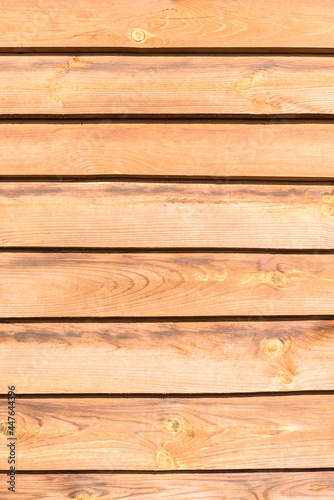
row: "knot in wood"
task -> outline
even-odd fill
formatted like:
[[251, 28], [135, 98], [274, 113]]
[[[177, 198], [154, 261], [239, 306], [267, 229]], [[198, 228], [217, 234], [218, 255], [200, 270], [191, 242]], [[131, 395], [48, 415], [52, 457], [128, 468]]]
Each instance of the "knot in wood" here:
[[131, 39], [138, 43], [140, 43], [144, 41], [146, 39], [147, 35], [146, 31], [142, 29], [138, 28], [134, 29], [133, 29], [130, 34]]
[[171, 418], [166, 420], [165, 420], [163, 424], [163, 429], [167, 432], [172, 433], [170, 434], [175, 434], [179, 432], [180, 432], [181, 428], [182, 427], [180, 422], [176, 419], [175, 418]]
[[170, 470], [174, 469], [174, 463], [171, 454], [164, 450], [161, 450], [157, 452], [156, 457], [156, 468], [159, 470]]
[[268, 341], [264, 349], [264, 354], [269, 358], [274, 358], [279, 356], [284, 353], [285, 344], [279, 339], [277, 338], [273, 338]]
[[7, 436], [5, 437], [10, 436], [10, 432], [9, 427], [7, 422], [0, 422], [0, 435]]
[[285, 370], [282, 370], [278, 372], [277, 377], [281, 383], [288, 385], [291, 384], [294, 380], [294, 379], [293, 375], [289, 372]]

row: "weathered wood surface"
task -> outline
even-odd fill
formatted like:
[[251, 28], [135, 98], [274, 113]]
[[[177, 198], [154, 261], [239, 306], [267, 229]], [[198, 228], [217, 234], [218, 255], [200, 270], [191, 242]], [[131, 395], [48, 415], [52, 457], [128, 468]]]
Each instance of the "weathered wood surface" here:
[[264, 254], [230, 253], [176, 254], [170, 253], [122, 254], [66, 253], [22, 253], [0, 253], [0, 318], [33, 317], [104, 317], [183, 316], [280, 315], [328, 315], [333, 313], [334, 301], [334, 255], [298, 254]]
[[274, 123], [243, 122], [235, 123], [208, 122], [178, 123], [116, 123], [109, 120], [97, 120], [96, 123], [42, 123], [30, 122], [12, 123], [0, 122], [0, 176], [150, 176], [223, 177], [242, 179], [261, 178], [268, 179], [333, 179], [334, 143], [334, 124], [325, 122], [309, 123], [278, 122]]
[[3, 13], [0, 24], [0, 46], [4, 48], [53, 48], [57, 49], [74, 48], [143, 49], [147, 48], [218, 49], [239, 48], [254, 49], [259, 48], [334, 49], [334, 7], [331, 1], [324, 0], [313, 2], [305, 0], [274, 0], [269, 3], [259, 0], [212, 0], [208, 2], [198, 0], [186, 1], [163, 0], [158, 2], [150, 0], [113, 0], [111, 9], [110, 2], [89, 0], [85, 0], [79, 4], [74, 0], [23, 0], [19, 2], [12, 0], [7, 1], [1, 0], [0, 6]]
[[[249, 500], [256, 498], [263, 500], [303, 500], [307, 499], [326, 500], [332, 500], [334, 495], [334, 472], [288, 472], [284, 473], [248, 473], [184, 474], [180, 475], [166, 474], [161, 475], [137, 474], [71, 474], [19, 475], [17, 481], [17, 495], [22, 500], [134, 500], [160, 499], [171, 500], [234, 500], [238, 499]], [[0, 482], [0, 492], [2, 500], [12, 500], [14, 495], [4, 489], [4, 477]]]
[[[21, 470], [95, 470], [162, 470], [267, 468], [297, 468], [332, 467], [334, 458], [334, 395], [296, 395], [283, 397], [159, 399], [80, 398], [64, 400], [60, 399], [19, 399], [16, 405], [17, 445]], [[0, 450], [0, 469], [5, 471], [7, 463], [7, 449], [4, 445]], [[3, 398], [0, 403], [0, 422], [7, 421], [7, 401]], [[6, 438], [6, 423], [2, 427], [2, 438]]]
[[258, 115], [297, 116], [332, 115], [334, 111], [334, 63], [332, 57], [236, 56], [177, 56], [90, 55], [82, 56], [66, 55], [6, 56], [0, 57], [1, 76], [0, 85], [0, 117], [49, 116], [103, 117], [111, 115], [123, 116], [168, 116], [172, 115], [199, 116], [253, 116]]
[[334, 187], [320, 185], [203, 184], [127, 182], [99, 183], [8, 183], [0, 183], [0, 247], [37, 247], [138, 248], [209, 248], [334, 249]]
[[334, 390], [334, 321], [271, 321], [266, 322], [124, 323], [0, 324], [0, 337], [1, 363], [0, 367], [1, 393], [7, 393], [7, 387], [16, 384], [20, 394], [83, 393], [235, 393], [267, 391]]

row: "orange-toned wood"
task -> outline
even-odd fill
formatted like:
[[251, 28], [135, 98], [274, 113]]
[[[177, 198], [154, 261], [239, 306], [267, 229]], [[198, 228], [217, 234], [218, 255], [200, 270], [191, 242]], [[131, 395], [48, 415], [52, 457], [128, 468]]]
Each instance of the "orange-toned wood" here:
[[[334, 456], [334, 435], [333, 430], [334, 408], [334, 395], [301, 395], [283, 397], [159, 399], [98, 398], [60, 399], [18, 399], [16, 405], [17, 441], [16, 446], [21, 470], [181, 470], [194, 469], [287, 468], [332, 467]], [[7, 450], [4, 445], [0, 450], [0, 461], [1, 471], [7, 468]], [[7, 402], [4, 398], [0, 403], [0, 422], [7, 421]], [[1, 427], [2, 439], [6, 437], [7, 431], [5, 422]]]
[[[161, 499], [170, 500], [221, 500], [223, 495], [224, 500], [253, 500], [257, 497], [263, 500], [303, 500], [307, 499], [332, 500], [334, 493], [334, 477], [333, 472], [315, 472], [260, 473], [248, 473], [184, 474], [180, 475], [170, 474], [106, 474], [27, 474], [19, 476], [17, 482], [17, 491], [20, 496], [20, 500], [96, 500], [122, 500], [126, 499], [133, 500]], [[4, 483], [4, 477], [0, 482], [0, 492], [2, 500], [12, 500], [13, 494], [5, 490]]]
[[269, 179], [325, 179], [332, 180], [334, 155], [334, 127], [332, 123], [299, 123], [287, 122], [269, 123], [248, 122], [231, 123], [211, 122], [175, 123], [116, 123], [109, 120], [96, 120], [95, 124], [88, 122], [72, 123], [0, 122], [0, 176], [7, 176], [105, 176], [150, 176], [225, 177], [241, 179], [258, 178]]
[[310, 2], [306, 0], [274, 0], [268, 3], [262, 0], [213, 0], [209, 2], [198, 0], [187, 1], [163, 0], [157, 2], [153, 0], [113, 0], [112, 4], [104, 1], [85, 0], [79, 4], [74, 0], [23, 0], [19, 2], [12, 0], [7, 1], [1, 0], [0, 5], [2, 13], [0, 25], [0, 46], [6, 48], [16, 47], [23, 48], [83, 48], [87, 47], [117, 49], [173, 48], [216, 49], [239, 48], [254, 49], [259, 48], [330, 49], [334, 48], [334, 7], [331, 1], [325, 0]]
[[257, 115], [297, 116], [332, 115], [334, 111], [334, 65], [332, 57], [235, 56], [178, 56], [88, 55], [84, 56], [67, 55], [9, 56], [0, 57], [1, 76], [0, 85], [0, 116], [7, 117], [38, 115], [59, 117], [66, 116], [87, 117], [115, 115], [125, 117], [150, 115], [154, 116], [175, 115], [197, 116], [202, 115], [252, 116]]
[[0, 253], [0, 314], [1, 318], [34, 317], [93, 317], [114, 316], [119, 317], [168, 316], [293, 315], [327, 315], [333, 313], [334, 301], [334, 255], [298, 254], [222, 254], [218, 253], [188, 254], [178, 253], [113, 254], [65, 253]]
[[123, 323], [0, 324], [0, 348], [2, 361], [0, 366], [1, 394], [7, 393], [7, 387], [14, 382], [20, 394], [81, 393], [211, 393], [306, 390], [334, 390], [333, 358], [334, 354], [334, 321], [271, 321], [265, 322]]
[[30, 183], [0, 183], [0, 246], [44, 247], [165, 248], [233, 248], [334, 249], [334, 186], [303, 185], [215, 184], [136, 183], [132, 182], [114, 183]]

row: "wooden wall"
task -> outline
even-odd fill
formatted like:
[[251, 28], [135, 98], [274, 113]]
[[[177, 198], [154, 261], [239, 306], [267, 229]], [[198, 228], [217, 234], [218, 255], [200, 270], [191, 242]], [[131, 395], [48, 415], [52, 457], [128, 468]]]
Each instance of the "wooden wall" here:
[[[211, 0], [116, 0], [109, 2], [98, 0], [0, 0], [0, 500], [157, 500], [297, 500], [334, 498], [334, 43], [334, 3], [330, 0]], [[8, 488], [8, 386], [16, 388], [16, 497]]]

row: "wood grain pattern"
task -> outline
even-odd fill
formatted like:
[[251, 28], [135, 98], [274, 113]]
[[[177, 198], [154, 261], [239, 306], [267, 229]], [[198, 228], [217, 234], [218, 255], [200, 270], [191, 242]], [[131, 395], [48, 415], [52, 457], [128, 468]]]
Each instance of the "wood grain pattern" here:
[[216, 253], [192, 254], [152, 253], [146, 254], [14, 253], [0, 253], [0, 318], [33, 317], [102, 317], [183, 316], [278, 315], [329, 315], [333, 313], [334, 299], [334, 255], [224, 254]]
[[20, 394], [105, 393], [231, 393], [267, 391], [334, 390], [334, 321], [271, 321], [265, 322], [134, 323], [0, 324], [0, 345], [2, 361], [0, 367], [0, 390], [3, 395], [13, 383], [18, 387]]
[[[334, 395], [294, 396], [283, 397], [160, 399], [120, 399], [104, 398], [38, 399], [18, 400], [16, 406], [16, 435], [21, 470], [166, 470], [263, 468], [332, 467], [334, 458]], [[7, 400], [0, 401], [0, 422], [7, 421]], [[7, 464], [7, 449], [3, 445], [0, 449], [0, 466], [3, 471]], [[2, 439], [7, 437], [5, 423], [2, 427]]]
[[0, 247], [53, 247], [122, 248], [211, 248], [334, 249], [334, 186], [313, 185], [201, 184], [125, 182], [107, 183], [0, 183]]
[[[20, 496], [20, 500], [144, 500], [150, 499], [183, 500], [234, 500], [238, 499], [249, 500], [256, 498], [263, 500], [303, 500], [307, 498], [321, 500], [332, 500], [334, 493], [334, 472], [287, 472], [285, 473], [245, 473], [231, 474], [227, 473], [205, 474], [184, 474], [176, 476], [172, 474], [155, 475], [127, 474], [70, 474], [20, 475], [17, 480], [17, 492]], [[4, 478], [0, 476], [0, 492], [2, 500], [12, 500], [13, 494], [4, 490]]]
[[331, 181], [333, 177], [334, 143], [334, 125], [326, 122], [306, 123], [281, 122], [275, 123], [242, 122], [238, 123], [172, 123], [116, 123], [109, 120], [101, 120], [94, 123], [42, 123], [30, 122], [10, 123], [0, 122], [0, 176], [6, 176], [147, 176], [222, 177], [241, 179], [261, 178], [268, 179], [327, 179]]
[[334, 47], [334, 7], [331, 1], [322, 0], [314, 2], [303, 0], [274, 0], [267, 4], [262, 0], [212, 0], [208, 2], [197, 0], [162, 0], [158, 2], [151, 0], [113, 0], [111, 9], [110, 3], [103, 1], [85, 0], [79, 4], [73, 0], [23, 0], [19, 2], [12, 0], [1, 0], [0, 5], [3, 14], [0, 25], [0, 46], [7, 48], [15, 47], [26, 48], [83, 48], [87, 47], [117, 49], [173, 48], [215, 49], [238, 48], [314, 48], [321, 49]]
[[[4, 471], [8, 468], [8, 387], [14, 385], [19, 396], [15, 405], [17, 469], [40, 474], [18, 474], [16, 491], [21, 500], [83, 500], [139, 498], [276, 500], [316, 498], [325, 500], [334, 497], [334, 320], [334, 254], [333, 123], [334, 107], [334, 1], [274, 0], [268, 5], [262, 0], [135, 0], [84, 0], [79, 4], [73, 0], [0, 0], [0, 177], [0, 393], [0, 498], [9, 498]], [[172, 177], [226, 179], [212, 182], [173, 182]], [[282, 180], [286, 183], [255, 183], [254, 179]], [[171, 471], [198, 471], [194, 474], [167, 474]], [[230, 184], [227, 178], [249, 181]], [[322, 185], [303, 180], [323, 180]], [[61, 184], [62, 177], [76, 177]]]
[[153, 56], [111, 55], [71, 56], [66, 55], [10, 56], [0, 56], [1, 77], [0, 84], [0, 115], [4, 117], [51, 116], [97, 117], [114, 116], [204, 116], [253, 116], [258, 115], [297, 116], [332, 115], [334, 111], [334, 65], [332, 57], [318, 57], [246, 56], [242, 57], [216, 56]]

